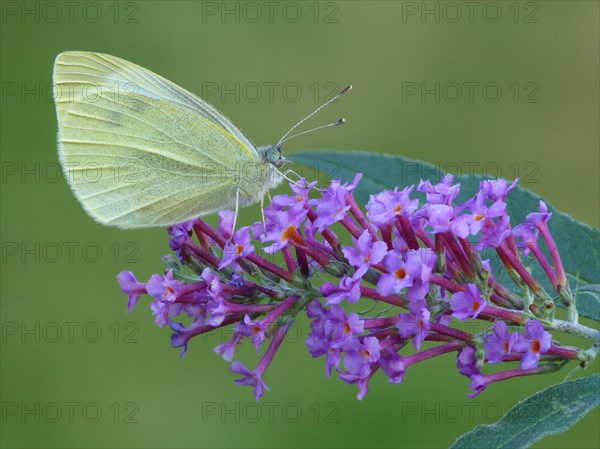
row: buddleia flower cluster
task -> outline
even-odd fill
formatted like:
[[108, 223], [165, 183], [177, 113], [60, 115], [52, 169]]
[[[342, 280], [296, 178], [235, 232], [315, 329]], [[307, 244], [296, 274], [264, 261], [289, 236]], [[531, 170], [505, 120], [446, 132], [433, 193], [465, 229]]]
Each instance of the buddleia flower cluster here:
[[[193, 337], [222, 328], [231, 327], [231, 338], [214, 349], [239, 377], [235, 383], [252, 386], [257, 401], [267, 388], [264, 374], [285, 341], [286, 334], [300, 313], [311, 318], [306, 345], [312, 356], [323, 360], [327, 377], [335, 373], [343, 382], [358, 385], [360, 400], [367, 394], [372, 376], [385, 376], [389, 383], [401, 384], [411, 365], [454, 353], [458, 372], [470, 379], [471, 398], [481, 393], [489, 384], [511, 378], [554, 372], [573, 359], [584, 367], [596, 353], [559, 344], [549, 331], [577, 333], [598, 343], [598, 332], [578, 325], [577, 311], [557, 246], [547, 226], [552, 215], [543, 202], [514, 228], [507, 211], [506, 200], [517, 181], [509, 185], [505, 180], [482, 181], [475, 196], [464, 203], [455, 203], [461, 188], [449, 174], [436, 184], [426, 180], [418, 184], [377, 193], [363, 207], [355, 200], [355, 191], [361, 179], [360, 173], [348, 184], [335, 179], [323, 190], [303, 179], [291, 183], [289, 193], [275, 196], [264, 212], [264, 221], [233, 230], [234, 212], [222, 211], [217, 229], [200, 218], [168, 228], [170, 247], [177, 257], [166, 258], [166, 271], [140, 283], [130, 271], [117, 275], [122, 291], [127, 294], [130, 312], [144, 294], [151, 297], [150, 308], [158, 326], [172, 329], [171, 345], [185, 354]], [[252, 369], [235, 360], [237, 346], [247, 341], [256, 347], [257, 363]], [[496, 254], [514, 286], [504, 285], [484, 254]], [[562, 302], [568, 313], [568, 321], [555, 319], [555, 299]], [[531, 263], [539, 265], [548, 282], [533, 278]], [[481, 332], [467, 332], [467, 323], [481, 322]], [[542, 288], [542, 283], [552, 286], [552, 292]], [[421, 205], [417, 192], [426, 199]]]

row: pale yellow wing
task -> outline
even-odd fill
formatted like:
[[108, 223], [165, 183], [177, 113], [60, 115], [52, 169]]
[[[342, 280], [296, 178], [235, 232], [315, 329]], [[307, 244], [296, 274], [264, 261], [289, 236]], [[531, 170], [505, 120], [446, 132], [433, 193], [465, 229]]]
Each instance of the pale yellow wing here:
[[55, 65], [56, 101], [59, 126], [59, 153], [66, 176], [76, 196], [91, 216], [101, 223], [128, 228], [169, 225], [233, 206], [237, 185], [235, 168], [261, 162], [254, 146], [223, 116], [197, 97], [147, 70], [118, 58], [88, 52], [68, 52], [58, 55]]
[[257, 158], [258, 154], [254, 145], [230, 120], [212, 106], [194, 94], [149, 70], [121, 58], [101, 53], [77, 51], [68, 51], [58, 55], [55, 61], [54, 72], [54, 78], [57, 95], [57, 107], [67, 101], [75, 101], [83, 97], [91, 98], [98, 89], [125, 97], [131, 94], [137, 94], [158, 100], [165, 101], [182, 108], [187, 109], [204, 116], [227, 131]]

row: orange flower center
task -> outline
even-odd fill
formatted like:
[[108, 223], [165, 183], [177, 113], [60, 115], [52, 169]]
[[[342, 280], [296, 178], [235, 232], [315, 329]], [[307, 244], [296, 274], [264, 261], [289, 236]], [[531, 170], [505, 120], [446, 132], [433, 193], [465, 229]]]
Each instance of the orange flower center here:
[[475, 300], [473, 303], [472, 310], [473, 312], [474, 310], [474, 312], [478, 310], [478, 309], [481, 304], [481, 303]]
[[533, 340], [531, 350], [535, 353], [536, 353], [540, 352], [541, 348], [541, 344], [539, 340]]
[[400, 281], [406, 277], [406, 272], [404, 268], [400, 268], [400, 269], [395, 271], [394, 274]]
[[238, 244], [236, 244], [236, 249], [235, 254], [237, 255], [241, 255], [243, 251], [243, 246]]
[[474, 215], [474, 217], [475, 221], [479, 221], [483, 219], [486, 216], [484, 215]]
[[282, 232], [282, 235], [280, 239], [282, 241], [291, 240], [295, 240], [296, 238], [296, 227], [292, 225], [290, 225], [287, 229]]
[[398, 213], [402, 211], [402, 206], [399, 204], [395, 207], [394, 212]]

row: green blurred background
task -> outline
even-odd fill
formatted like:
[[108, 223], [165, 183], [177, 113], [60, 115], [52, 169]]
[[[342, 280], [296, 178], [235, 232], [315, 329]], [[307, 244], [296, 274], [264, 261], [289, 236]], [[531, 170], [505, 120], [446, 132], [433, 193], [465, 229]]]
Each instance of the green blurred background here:
[[[194, 339], [184, 360], [169, 344], [170, 331], [155, 327], [146, 303], [127, 316], [126, 302], [114, 279], [118, 271], [131, 269], [143, 279], [162, 268], [160, 256], [169, 251], [165, 230], [123, 231], [101, 226], [89, 219], [57, 172], [56, 119], [51, 96], [52, 63], [57, 53], [67, 50], [90, 50], [116, 55], [146, 67], [204, 97], [240, 125], [259, 145], [276, 141], [288, 127], [346, 83], [353, 83], [354, 91], [312, 122], [318, 124], [345, 116], [349, 123], [343, 128], [324, 131], [293, 141], [286, 148], [293, 157], [293, 150], [313, 148], [378, 151], [422, 159], [464, 174], [469, 169], [494, 177], [522, 177], [522, 185], [538, 193], [561, 210], [590, 225], [599, 225], [599, 3], [594, 1], [481, 2], [471, 11], [461, 2], [192, 2], [2, 2], [1, 34], [2, 275], [1, 279], [2, 365], [2, 447], [444, 447], [477, 424], [495, 421], [515, 403], [543, 387], [559, 382], [565, 373], [517, 380], [492, 386], [476, 400], [467, 399], [468, 381], [456, 373], [454, 356], [443, 357], [411, 368], [402, 385], [387, 385], [380, 376], [371, 381], [371, 393], [362, 401], [356, 400], [356, 388], [324, 376], [323, 360], [312, 360], [305, 347], [306, 328], [299, 328], [272, 365], [266, 379], [271, 390], [257, 406], [249, 389], [235, 386], [227, 364], [211, 351], [227, 334]], [[566, 434], [543, 439], [536, 447], [600, 447], [597, 409]], [[243, 210], [241, 222], [259, 218], [256, 207]], [[251, 365], [255, 358], [247, 347], [240, 356]]]

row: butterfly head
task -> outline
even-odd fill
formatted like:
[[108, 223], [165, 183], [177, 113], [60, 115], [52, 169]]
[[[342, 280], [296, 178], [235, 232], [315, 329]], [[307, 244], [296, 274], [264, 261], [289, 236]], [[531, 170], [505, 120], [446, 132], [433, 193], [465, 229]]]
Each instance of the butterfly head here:
[[277, 168], [282, 167], [289, 160], [282, 156], [282, 149], [284, 143], [291, 139], [317, 130], [339, 125], [345, 123], [345, 119], [342, 118], [332, 123], [305, 131], [292, 135], [290, 135], [294, 129], [295, 129], [326, 106], [340, 97], [351, 89], [353, 86], [349, 85], [333, 97], [320, 106], [289, 129], [278, 142], [277, 144], [258, 148], [259, 153], [263, 158], [263, 160]]
[[288, 160], [282, 156], [282, 145], [280, 144], [278, 145], [271, 145], [263, 147], [259, 147], [258, 149], [264, 160], [270, 164], [278, 168], [282, 167]]

